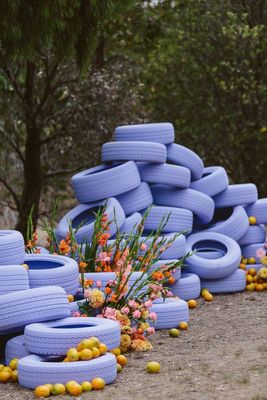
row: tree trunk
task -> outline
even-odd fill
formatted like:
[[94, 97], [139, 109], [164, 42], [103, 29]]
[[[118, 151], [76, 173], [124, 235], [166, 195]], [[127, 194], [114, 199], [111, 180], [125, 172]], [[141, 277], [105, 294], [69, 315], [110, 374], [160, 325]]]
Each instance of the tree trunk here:
[[26, 134], [25, 152], [24, 173], [24, 183], [20, 202], [18, 222], [16, 227], [24, 236], [26, 239], [27, 227], [27, 220], [32, 207], [34, 206], [33, 214], [32, 215], [34, 228], [36, 226], [38, 217], [39, 205], [41, 194], [42, 183], [41, 162], [41, 147], [40, 142], [41, 130], [37, 122], [36, 117], [34, 114], [34, 109], [36, 105], [34, 99], [34, 90], [36, 67], [34, 63], [28, 62], [26, 69], [25, 94], [25, 112]]

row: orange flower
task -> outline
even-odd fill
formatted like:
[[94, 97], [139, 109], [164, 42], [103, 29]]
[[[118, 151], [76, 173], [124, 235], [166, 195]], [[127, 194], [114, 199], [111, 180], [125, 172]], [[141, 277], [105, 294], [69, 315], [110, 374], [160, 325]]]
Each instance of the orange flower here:
[[95, 269], [96, 272], [101, 272], [102, 271], [100, 266], [96, 266]]
[[174, 277], [170, 277], [169, 279], [169, 283], [172, 284], [174, 284], [176, 280], [175, 279]]
[[152, 276], [153, 278], [154, 279], [159, 281], [163, 279], [164, 279], [164, 274], [160, 271], [156, 271], [158, 272], [154, 272]]
[[36, 243], [38, 239], [37, 232], [34, 232], [33, 235], [33, 239]]
[[66, 242], [65, 240], [61, 240], [59, 246], [58, 246], [60, 250], [60, 252], [64, 254], [69, 253], [71, 249], [70, 248], [70, 247]]
[[106, 287], [105, 289], [105, 293], [109, 295], [110, 294], [112, 293], [112, 289], [110, 287]]
[[167, 271], [164, 273], [166, 278], [172, 277], [171, 276], [171, 272], [169, 271]]
[[26, 245], [26, 247], [30, 249], [34, 246], [34, 242], [31, 240], [29, 240]]
[[79, 262], [79, 267], [82, 269], [86, 268], [87, 264], [86, 262], [82, 261]]
[[110, 297], [110, 301], [115, 302], [117, 301], [117, 296], [118, 295], [114, 294]]
[[107, 242], [107, 241], [110, 237], [111, 236], [110, 233], [103, 233], [102, 235], [101, 233], [99, 240], [98, 239], [98, 244], [101, 246], [105, 246]]

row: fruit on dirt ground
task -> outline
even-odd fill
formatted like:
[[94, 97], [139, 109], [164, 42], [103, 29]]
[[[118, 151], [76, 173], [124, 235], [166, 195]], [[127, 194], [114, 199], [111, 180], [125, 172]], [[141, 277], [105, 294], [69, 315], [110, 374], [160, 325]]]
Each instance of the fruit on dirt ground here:
[[76, 382], [77, 383], [75, 383], [68, 387], [68, 393], [72, 396], [79, 396], [82, 392], [83, 390], [81, 385]]
[[10, 379], [14, 382], [18, 382], [18, 371], [17, 370], [13, 370], [10, 377], [12, 378]]
[[179, 329], [183, 330], [187, 330], [188, 328], [188, 323], [184, 321], [181, 321], [178, 326]]
[[18, 358], [15, 358], [11, 360], [9, 364], [10, 368], [13, 370], [17, 369], [18, 367]]
[[88, 392], [92, 390], [92, 384], [88, 381], [83, 381], [85, 382], [81, 382], [83, 383], [81, 384], [83, 392]]
[[54, 395], [60, 395], [65, 394], [66, 390], [65, 386], [64, 385], [60, 383], [57, 383], [53, 385], [51, 390], [51, 394]]
[[253, 283], [248, 284], [246, 286], [246, 290], [248, 291], [252, 291], [250, 292], [254, 291], [255, 287], [255, 284]]
[[49, 397], [50, 393], [50, 391], [49, 387], [45, 385], [42, 385], [35, 388], [35, 395], [38, 397], [45, 397], [45, 398]]
[[70, 348], [67, 353], [67, 357], [70, 362], [78, 361], [79, 359], [79, 354], [76, 348]]
[[121, 364], [117, 363], [117, 371], [118, 373], [122, 372], [123, 368], [122, 368]]
[[251, 216], [247, 219], [249, 219], [249, 223], [250, 225], [254, 225], [258, 222], [257, 221], [256, 217], [252, 216]]
[[105, 385], [105, 381], [101, 378], [97, 378], [99, 377], [95, 378], [91, 381], [91, 382], [93, 390], [100, 390], [104, 389]]
[[203, 298], [206, 299], [204, 300], [209, 302], [213, 300], [213, 296], [210, 292], [206, 292], [203, 294]]
[[169, 333], [170, 337], [174, 338], [179, 337], [180, 333], [180, 331], [178, 329], [174, 328], [173, 328], [169, 330]]
[[187, 301], [189, 308], [196, 308], [197, 307], [197, 303], [196, 300], [192, 299], [191, 299]]
[[117, 358], [117, 363], [119, 363], [122, 367], [126, 365], [128, 361], [127, 358], [123, 355], [118, 355]]
[[74, 384], [78, 384], [78, 382], [73, 380], [74, 381], [68, 381], [65, 386], [68, 391], [69, 388], [70, 387]]
[[265, 290], [264, 289], [264, 288], [263, 284], [259, 283], [256, 283], [255, 286], [255, 290], [260, 292], [261, 291]]
[[152, 361], [147, 364], [146, 369], [148, 373], [159, 373], [160, 371], [160, 364], [157, 362]]
[[9, 366], [4, 366], [4, 368], [2, 368], [2, 372], [7, 372], [11, 374], [12, 370]]
[[2, 371], [4, 370], [0, 371], [0, 382], [3, 382], [4, 383], [8, 382], [11, 376], [11, 373], [6, 371]]

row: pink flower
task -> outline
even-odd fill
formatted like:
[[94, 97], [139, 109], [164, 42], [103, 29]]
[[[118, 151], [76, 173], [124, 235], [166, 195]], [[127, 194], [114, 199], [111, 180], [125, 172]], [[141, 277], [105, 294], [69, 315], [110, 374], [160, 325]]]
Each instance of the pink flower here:
[[129, 300], [128, 304], [130, 308], [136, 309], [138, 306], [138, 304], [133, 300]]
[[171, 291], [167, 291], [166, 296], [169, 297], [173, 297], [173, 292]]
[[143, 242], [140, 246], [140, 248], [142, 251], [146, 251], [147, 249], [147, 245], [144, 243]]
[[122, 268], [124, 264], [124, 261], [121, 259], [120, 259], [116, 262], [116, 266], [119, 268]]
[[99, 314], [98, 313], [97, 318], [103, 318], [105, 317], [101, 314]]
[[129, 307], [124, 307], [121, 309], [121, 313], [125, 315], [129, 315], [128, 314], [130, 311]]
[[142, 313], [138, 310], [135, 310], [133, 313], [133, 317], [138, 319], [139, 317], [140, 319], [141, 314]]
[[98, 259], [97, 257], [96, 261], [102, 261], [106, 262], [110, 261], [111, 258], [109, 257], [107, 252], [100, 252], [98, 255]]
[[148, 308], [152, 307], [153, 304], [151, 300], [147, 300], [144, 304], [145, 307]]
[[157, 314], [154, 312], [153, 312], [149, 314], [149, 318], [153, 321], [155, 322], [157, 319]]
[[258, 248], [256, 251], [256, 257], [260, 259], [261, 258], [265, 256], [266, 254], [266, 252], [264, 248]]
[[76, 311], [72, 313], [72, 317], [80, 317], [81, 315], [82, 314], [78, 311]]
[[96, 284], [97, 288], [99, 288], [99, 290], [102, 286], [102, 282], [99, 280], [95, 282], [97, 283]]
[[90, 297], [90, 291], [89, 290], [85, 290], [84, 293], [84, 298], [86, 298], [86, 299]]
[[156, 333], [155, 332], [155, 328], [153, 327], [148, 327], [150, 328], [146, 328], [148, 329], [146, 330], [149, 335], [152, 334]]

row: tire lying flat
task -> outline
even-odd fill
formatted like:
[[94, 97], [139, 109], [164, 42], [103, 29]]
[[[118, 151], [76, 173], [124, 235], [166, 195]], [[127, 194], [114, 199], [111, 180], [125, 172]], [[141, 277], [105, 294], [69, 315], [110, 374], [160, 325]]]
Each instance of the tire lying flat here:
[[132, 141], [155, 142], [165, 144], [169, 144], [173, 143], [174, 139], [174, 126], [170, 123], [167, 122], [163, 123], [153, 123], [141, 124], [118, 126], [115, 130], [115, 141]]
[[23, 237], [21, 233], [17, 231], [13, 230], [0, 230], [0, 265], [18, 265], [23, 263], [24, 261], [25, 250]]
[[207, 280], [201, 279], [201, 289], [206, 288], [212, 293], [228, 293], [239, 292], [245, 290], [246, 284], [246, 276], [245, 271], [241, 270], [242, 269], [237, 269], [234, 273], [224, 278], [216, 280]]

